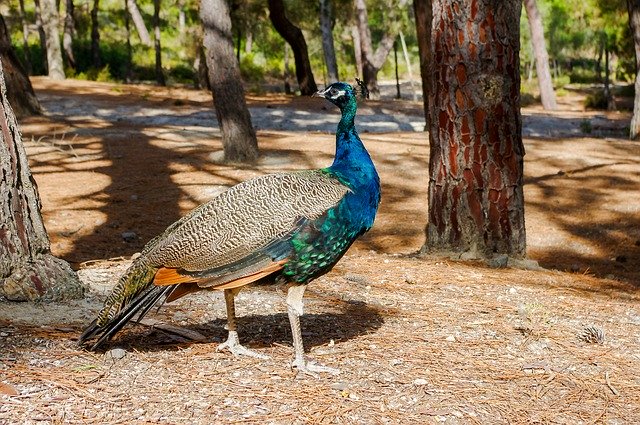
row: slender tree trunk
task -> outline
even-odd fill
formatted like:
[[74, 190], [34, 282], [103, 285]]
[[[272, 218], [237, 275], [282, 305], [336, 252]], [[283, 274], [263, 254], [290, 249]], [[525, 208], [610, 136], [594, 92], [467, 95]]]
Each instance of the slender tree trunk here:
[[234, 54], [234, 48], [232, 39], [230, 9], [226, 0], [201, 0], [200, 15], [204, 29], [204, 44], [210, 82], [216, 114], [222, 133], [222, 140], [226, 161], [251, 163], [257, 159], [258, 155], [257, 141], [245, 100], [238, 62]]
[[414, 85], [412, 67], [411, 62], [409, 56], [408, 50], [403, 33], [404, 32], [400, 31], [399, 36], [401, 43], [403, 54], [407, 68], [407, 71], [409, 78], [412, 94], [413, 101], [417, 101], [417, 96]]
[[389, 29], [385, 32], [376, 50], [374, 51], [365, 0], [356, 0], [355, 4], [356, 10], [356, 18], [361, 47], [363, 78], [372, 99], [380, 99], [380, 93], [377, 80], [377, 75], [379, 70], [383, 65], [394, 44], [398, 24], [396, 21], [396, 10], [404, 6], [404, 0], [400, 1], [399, 5], [390, 5], [388, 8], [387, 20]]
[[166, 85], [165, 79], [162, 67], [162, 54], [161, 43], [160, 20], [159, 16], [160, 8], [160, 4], [161, 0], [154, 0], [154, 13], [153, 17], [154, 35], [155, 59], [155, 65], [156, 81], [158, 85], [162, 86]]
[[139, 37], [142, 44], [146, 46], [152, 46], [150, 35], [147, 29], [139, 8], [135, 0], [126, 0], [126, 5]]
[[629, 19], [629, 24], [633, 35], [635, 50], [636, 67], [635, 88], [634, 109], [632, 119], [630, 125], [630, 139], [635, 140], [640, 139], [640, 0], [627, 0]]
[[42, 9], [41, 5], [40, 0], [34, 0], [35, 8], [35, 13], [36, 23], [38, 31], [40, 45], [43, 61], [45, 73], [48, 69], [47, 52], [47, 39], [42, 18]]
[[25, 15], [24, 0], [19, 0], [19, 14], [22, 28], [23, 36], [24, 63], [27, 75], [32, 75], [33, 71], [31, 62], [31, 58], [29, 44], [28, 39], [29, 33], [29, 29], [27, 21]]
[[318, 91], [309, 60], [307, 45], [301, 30], [292, 23], [286, 16], [283, 0], [268, 0], [269, 14], [271, 22], [276, 30], [285, 40], [291, 46], [294, 56], [296, 71], [296, 76], [300, 90], [302, 95], [311, 95]]
[[423, 103], [425, 119], [425, 132], [430, 128], [429, 109], [429, 98], [430, 88], [429, 67], [432, 62], [431, 55], [431, 37], [432, 15], [432, 0], [414, 0], [413, 4], [416, 23], [416, 30], [418, 43], [420, 62], [420, 70], [422, 85]]
[[102, 64], [100, 52], [100, 38], [98, 17], [99, 7], [100, 7], [99, 2], [101, 0], [94, 0], [93, 5], [91, 12], [91, 53], [92, 57], [93, 67], [97, 69], [101, 68]]
[[51, 301], [82, 297], [85, 289], [67, 263], [51, 255], [49, 242], [40, 211], [41, 206], [36, 184], [30, 172], [28, 162], [15, 116], [7, 98], [2, 62], [0, 62], [0, 166], [1, 170], [0, 179], [0, 295], [12, 301], [29, 301], [38, 300]]
[[59, 32], [58, 27], [59, 21], [59, 17], [56, 0], [41, 0], [41, 7], [42, 20], [46, 38], [46, 45], [48, 72], [48, 77], [55, 80], [64, 80], [65, 78]]
[[557, 110], [556, 98], [552, 82], [549, 66], [549, 61], [544, 36], [542, 21], [537, 5], [537, 0], [524, 0], [524, 3], [528, 19], [536, 65], [536, 69], [540, 90], [542, 104], [545, 110]]
[[0, 14], [0, 59], [4, 68], [4, 76], [7, 88], [7, 98], [15, 113], [19, 117], [33, 115], [41, 113], [41, 107], [32, 87], [29, 79], [19, 60], [11, 43], [10, 35], [5, 24], [4, 18]]
[[525, 256], [526, 241], [525, 236], [523, 182], [523, 163], [524, 149], [521, 135], [519, 53], [519, 31], [521, 0], [476, 0], [468, 2], [454, 2], [450, 0], [433, 0], [432, 46], [433, 64], [430, 74], [432, 90], [430, 94], [430, 145], [429, 218], [425, 251], [467, 253], [473, 256], [490, 257], [496, 254], [506, 254], [517, 259]]
[[73, 69], [76, 69], [76, 62], [73, 50], [73, 38], [75, 31], [74, 9], [74, 5], [73, 0], [66, 0], [64, 27], [63, 38], [63, 48], [67, 62], [68, 66]]
[[359, 31], [357, 26], [351, 26], [351, 33], [353, 42], [356, 70], [356, 74], [358, 77], [362, 77], [363, 73], [362, 55], [360, 35]]
[[253, 34], [250, 27], [248, 25], [244, 32], [246, 33], [245, 40], [245, 46], [244, 50], [246, 54], [250, 54], [252, 52], [253, 38]]
[[125, 68], [125, 82], [130, 83], [132, 79], [132, 53], [131, 36], [130, 23], [131, 19], [129, 10], [128, 5], [129, 0], [125, 0], [124, 10], [125, 26], [126, 45], [127, 57]]
[[332, 0], [320, 0], [320, 25], [322, 36], [322, 44], [329, 82], [335, 82], [339, 80], [338, 68], [337, 63], [334, 45], [333, 30], [333, 21]]

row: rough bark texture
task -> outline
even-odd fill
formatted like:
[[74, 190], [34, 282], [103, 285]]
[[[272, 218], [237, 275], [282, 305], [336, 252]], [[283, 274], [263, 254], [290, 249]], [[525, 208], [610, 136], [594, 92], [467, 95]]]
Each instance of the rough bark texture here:
[[5, 24], [4, 18], [0, 14], [0, 59], [3, 66], [7, 89], [7, 98], [17, 116], [22, 117], [41, 113], [41, 107], [32, 87], [30, 81], [17, 56], [11, 44], [9, 33]]
[[450, 0], [434, 0], [431, 48], [433, 53], [433, 64], [430, 75], [432, 90], [429, 95], [430, 115], [430, 150], [429, 219], [425, 249], [429, 251], [467, 253], [471, 256], [488, 257], [497, 254], [505, 254], [517, 258], [525, 257], [525, 237], [523, 183], [523, 162], [524, 150], [521, 134], [519, 58], [519, 23], [521, 4], [520, 0], [472, 0], [468, 2], [454, 2]]
[[333, 24], [333, 16], [331, 0], [320, 0], [320, 25], [322, 36], [322, 44], [325, 61], [327, 69], [327, 74], [329, 83], [335, 82], [339, 80], [338, 69], [335, 51], [333, 33], [332, 34]]
[[166, 85], [165, 79], [162, 67], [162, 56], [161, 41], [160, 20], [159, 16], [160, 8], [160, 0], [154, 0], [154, 13], [153, 17], [154, 35], [155, 63], [156, 81], [158, 85], [162, 86]]
[[151, 46], [151, 39], [149, 34], [140, 11], [135, 0], [126, 0], [127, 9], [130, 15], [140, 39], [141, 43], [147, 46]]
[[544, 37], [544, 33], [541, 16], [538, 9], [536, 0], [524, 0], [524, 3], [528, 19], [531, 35], [531, 39], [535, 60], [542, 104], [545, 110], [557, 110], [556, 98], [552, 82], [547, 51]]
[[634, 40], [636, 63], [635, 92], [634, 108], [630, 128], [630, 139], [640, 139], [640, 0], [627, 0], [629, 19], [629, 23]]
[[389, 5], [387, 14], [388, 24], [388, 29], [384, 34], [378, 46], [374, 52], [372, 41], [371, 32], [369, 27], [367, 10], [365, 0], [356, 0], [355, 4], [356, 10], [356, 19], [361, 48], [362, 66], [362, 72], [363, 80], [369, 91], [370, 99], [380, 99], [380, 93], [377, 80], [377, 75], [393, 46], [397, 34], [396, 10], [404, 6], [405, 1], [400, 1], [400, 4], [396, 4]]
[[285, 40], [291, 47], [294, 54], [294, 58], [296, 69], [296, 76], [300, 90], [302, 95], [311, 95], [318, 91], [309, 60], [307, 45], [302, 31], [291, 22], [286, 16], [283, 0], [268, 0], [269, 14], [270, 19], [275, 29]]
[[204, 43], [206, 61], [216, 114], [222, 133], [222, 141], [226, 161], [251, 163], [255, 161], [258, 155], [257, 141], [245, 100], [238, 62], [234, 54], [231, 26], [230, 9], [226, 0], [201, 0], [200, 14], [204, 30]]
[[7, 98], [2, 65], [0, 65], [0, 244], [0, 296], [15, 301], [28, 301], [39, 300], [50, 301], [82, 297], [85, 289], [67, 263], [51, 255], [49, 242], [40, 212], [40, 202], [35, 181], [31, 174], [15, 116]]
[[59, 21], [59, 17], [56, 0], [41, 0], [41, 10], [42, 18], [46, 39], [46, 45], [48, 77], [55, 80], [65, 80], [59, 30], [58, 27]]
[[430, 128], [429, 105], [430, 82], [429, 73], [429, 66], [432, 62], [431, 53], [431, 30], [433, 17], [432, 12], [432, 0], [414, 0], [413, 4], [416, 23], [416, 31], [418, 44], [420, 64], [420, 72], [422, 85], [423, 103], [425, 122], [425, 126], [424, 130], [426, 131]]
[[68, 66], [74, 69], [76, 68], [76, 63], [74, 54], [73, 49], [73, 38], [75, 31], [74, 9], [74, 5], [73, 0], [66, 0], [64, 27], [63, 38], [63, 48], [66, 58]]
[[100, 49], [100, 38], [98, 17], [99, 7], [99, 0], [94, 0], [93, 5], [91, 12], [91, 50], [93, 65], [94, 68], [101, 68], [102, 64], [101, 62]]

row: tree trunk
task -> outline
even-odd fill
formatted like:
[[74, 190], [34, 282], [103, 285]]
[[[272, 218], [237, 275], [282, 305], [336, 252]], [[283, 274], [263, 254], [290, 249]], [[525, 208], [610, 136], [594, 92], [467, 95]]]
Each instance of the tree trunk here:
[[125, 82], [130, 83], [132, 79], [132, 47], [131, 42], [130, 19], [131, 21], [128, 5], [129, 0], [125, 0], [124, 10], [125, 30], [126, 43], [126, 47], [127, 57], [125, 67]]
[[634, 107], [633, 114], [630, 126], [630, 139], [635, 140], [640, 139], [640, 0], [627, 0], [629, 19], [629, 24], [633, 35], [635, 50], [636, 67]]
[[204, 44], [210, 84], [217, 118], [221, 129], [225, 160], [231, 162], [251, 163], [257, 159], [258, 155], [257, 141], [245, 100], [238, 62], [234, 54], [231, 27], [230, 9], [226, 0], [201, 0], [200, 15], [204, 29]]
[[102, 64], [100, 52], [100, 38], [98, 17], [99, 7], [99, 0], [94, 0], [93, 7], [91, 11], [91, 53], [92, 57], [93, 67], [97, 69], [101, 68]]
[[27, 116], [41, 113], [41, 107], [32, 87], [29, 79], [19, 60], [11, 43], [10, 35], [5, 24], [4, 18], [0, 14], [0, 57], [4, 70], [4, 76], [6, 81], [8, 102], [12, 106], [13, 110], [18, 117]]
[[12, 301], [31, 301], [36, 300], [51, 301], [83, 297], [84, 288], [67, 263], [51, 255], [49, 242], [40, 211], [41, 206], [35, 181], [31, 174], [15, 116], [7, 99], [3, 68], [0, 62], [0, 167], [2, 172], [0, 179], [0, 295]]
[[40, 0], [34, 0], [35, 8], [35, 15], [38, 32], [39, 37], [40, 47], [42, 54], [44, 68], [45, 72], [48, 68], [47, 57], [47, 43], [46, 41], [47, 37], [44, 28], [42, 17], [42, 10]]
[[154, 0], [154, 13], [153, 17], [154, 35], [155, 61], [155, 65], [156, 81], [158, 85], [162, 86], [166, 85], [165, 79], [162, 67], [162, 54], [161, 43], [160, 20], [159, 16], [160, 8], [160, 0]]
[[524, 0], [524, 3], [528, 19], [531, 36], [531, 41], [533, 48], [542, 104], [545, 110], [557, 110], [556, 98], [552, 82], [549, 66], [549, 61], [544, 36], [542, 21], [541, 17], [539, 13], [536, 0]]
[[26, 19], [25, 15], [24, 0], [19, 0], [19, 14], [21, 22], [23, 33], [24, 64], [27, 75], [32, 75], [33, 71], [31, 61], [30, 51], [28, 39], [29, 33], [29, 26]]
[[286, 16], [283, 0], [268, 0], [269, 15], [272, 23], [277, 32], [280, 34], [291, 47], [293, 52], [296, 69], [296, 76], [300, 90], [302, 95], [311, 95], [318, 91], [309, 60], [307, 45], [301, 30], [292, 23]]
[[356, 74], [358, 77], [362, 77], [363, 73], [362, 54], [360, 36], [357, 26], [351, 26], [351, 33], [353, 42], [354, 50], [355, 62], [356, 70]]
[[56, 0], [41, 0], [41, 11], [46, 40], [46, 45], [48, 72], [48, 77], [55, 80], [65, 80], [59, 30], [58, 31], [59, 17]]
[[149, 33], [147, 29], [140, 11], [135, 0], [126, 0], [127, 10], [128, 10], [135, 27], [140, 39], [141, 43], [147, 46], [151, 46], [152, 44]]
[[333, 21], [332, 0], [320, 0], [320, 25], [322, 36], [322, 44], [329, 82], [335, 82], [339, 80], [338, 68], [335, 51], [333, 33]]
[[426, 131], [430, 128], [429, 109], [429, 96], [430, 90], [429, 67], [432, 61], [431, 56], [431, 37], [432, 15], [432, 0], [414, 0], [413, 4], [416, 23], [416, 31], [418, 43], [420, 63], [420, 71], [422, 84], [423, 104], [425, 120], [425, 126], [424, 130]]
[[356, 18], [361, 47], [363, 79], [369, 91], [371, 99], [380, 99], [380, 93], [377, 80], [377, 75], [379, 70], [383, 65], [394, 44], [397, 30], [396, 14], [396, 10], [403, 7], [404, 1], [401, 1], [399, 5], [389, 5], [387, 14], [388, 28], [375, 51], [373, 49], [371, 34], [365, 0], [356, 0]]
[[524, 258], [526, 251], [523, 185], [523, 162], [524, 150], [521, 133], [519, 54], [519, 28], [521, 0], [476, 0], [468, 2], [454, 2], [450, 0], [435, 0], [433, 4], [431, 90], [429, 97], [430, 113], [429, 218], [425, 251], [466, 253], [472, 257], [489, 257], [496, 254], [505, 254], [517, 258]]
[[76, 69], [76, 63], [74, 54], [73, 49], [73, 38], [75, 30], [74, 9], [74, 5], [73, 0], [66, 0], [64, 27], [63, 38], [63, 48], [67, 62], [68, 66], [73, 69]]

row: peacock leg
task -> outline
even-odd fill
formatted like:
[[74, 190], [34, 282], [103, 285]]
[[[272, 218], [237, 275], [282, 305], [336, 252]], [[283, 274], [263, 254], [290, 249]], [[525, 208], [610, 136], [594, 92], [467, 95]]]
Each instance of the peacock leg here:
[[317, 373], [323, 373], [340, 374], [339, 370], [332, 368], [320, 365], [314, 362], [306, 360], [304, 356], [304, 350], [300, 324], [300, 317], [303, 313], [303, 295], [307, 285], [297, 285], [289, 287], [286, 300], [288, 309], [288, 315], [291, 326], [293, 339], [294, 351], [294, 359], [291, 366], [294, 367], [300, 372], [308, 374], [317, 378]]
[[221, 351], [227, 349], [235, 356], [239, 356], [243, 355], [261, 359], [268, 359], [268, 356], [249, 349], [240, 344], [236, 328], [236, 319], [234, 298], [239, 292], [241, 288], [236, 288], [232, 289], [225, 289], [224, 292], [227, 314], [227, 323], [228, 337], [227, 341], [217, 346], [217, 351]]

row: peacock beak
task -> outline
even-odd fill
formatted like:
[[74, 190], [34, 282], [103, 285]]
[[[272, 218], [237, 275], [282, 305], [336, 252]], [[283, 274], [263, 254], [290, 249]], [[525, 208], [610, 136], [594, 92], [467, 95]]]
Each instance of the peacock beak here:
[[326, 98], [325, 93], [326, 95], [327, 89], [323, 89], [325, 90], [320, 90], [310, 96], [313, 97], [317, 97]]

